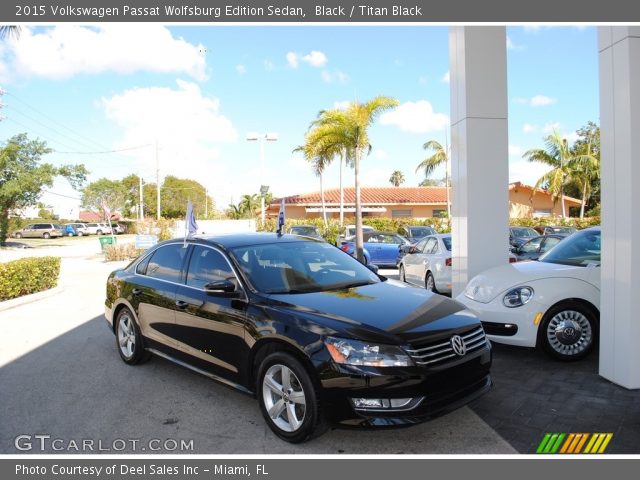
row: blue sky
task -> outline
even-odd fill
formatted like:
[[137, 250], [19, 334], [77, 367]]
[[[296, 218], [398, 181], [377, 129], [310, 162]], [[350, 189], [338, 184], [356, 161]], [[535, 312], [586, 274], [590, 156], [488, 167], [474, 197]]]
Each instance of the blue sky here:
[[[370, 133], [373, 150], [363, 165], [363, 185], [388, 186], [391, 172], [400, 169], [406, 177], [405, 186], [416, 186], [424, 177], [414, 169], [425, 155], [422, 144], [431, 138], [444, 142], [449, 120], [448, 27], [423, 26], [210, 26], [106, 25], [94, 26], [25, 27], [19, 39], [0, 44], [0, 86], [4, 91], [0, 141], [22, 131], [45, 140], [58, 152], [46, 157], [52, 163], [86, 163], [93, 181], [101, 177], [120, 178], [129, 173], [141, 173], [146, 180], [155, 181], [155, 144], [157, 140], [161, 175], [171, 174], [195, 179], [207, 186], [219, 209], [246, 193], [257, 193], [261, 184], [267, 184], [276, 196], [318, 190], [318, 182], [303, 159], [291, 151], [303, 141], [306, 130], [319, 111], [385, 94], [397, 98], [401, 105], [395, 112], [382, 116]], [[596, 28], [511, 26], [507, 28], [508, 65], [510, 181], [534, 182], [545, 170], [541, 166], [528, 164], [520, 158], [525, 150], [541, 146], [543, 137], [555, 128], [572, 141], [575, 130], [590, 120], [598, 122], [598, 85]], [[259, 144], [246, 141], [247, 132], [276, 132], [279, 140], [265, 144], [265, 173], [261, 173]], [[58, 195], [46, 194], [42, 200], [63, 212], [78, 202]], [[325, 187], [338, 187], [338, 162], [325, 175]], [[80, 196], [61, 180], [50, 191], [71, 197]], [[352, 172], [346, 172], [346, 184], [354, 182]], [[125, 150], [112, 153], [83, 153]]]

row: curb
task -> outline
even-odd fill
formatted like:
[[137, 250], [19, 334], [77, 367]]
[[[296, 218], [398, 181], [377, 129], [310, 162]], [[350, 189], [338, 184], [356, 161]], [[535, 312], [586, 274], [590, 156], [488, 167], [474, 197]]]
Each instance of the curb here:
[[59, 285], [54, 288], [39, 292], [4, 301], [0, 302], [0, 311], [3, 311], [23, 305], [31, 303], [53, 296], [64, 291], [64, 285]]

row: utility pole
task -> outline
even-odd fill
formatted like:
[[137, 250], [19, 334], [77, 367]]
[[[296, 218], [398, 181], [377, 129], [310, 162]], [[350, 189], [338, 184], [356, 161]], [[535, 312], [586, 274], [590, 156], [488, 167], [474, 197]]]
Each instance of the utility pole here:
[[141, 222], [144, 221], [144, 209], [143, 188], [143, 180], [141, 175], [139, 175], [139, 206], [140, 204], [139, 213], [139, 218]]
[[160, 220], [161, 213], [161, 209], [160, 176], [158, 148], [158, 143], [156, 139], [155, 145], [156, 167], [156, 174], [157, 196], [157, 220]]
[[208, 219], [208, 187], [205, 186], [205, 220]]

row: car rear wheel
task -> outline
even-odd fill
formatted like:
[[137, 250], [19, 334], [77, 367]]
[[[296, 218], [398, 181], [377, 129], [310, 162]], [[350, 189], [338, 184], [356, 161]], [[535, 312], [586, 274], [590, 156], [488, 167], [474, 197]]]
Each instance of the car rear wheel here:
[[551, 308], [544, 316], [539, 333], [542, 346], [546, 352], [555, 358], [565, 361], [571, 361], [580, 360], [590, 353], [596, 341], [598, 334], [598, 326], [597, 315], [589, 308], [579, 303], [573, 302], [567, 302]]
[[116, 318], [116, 338], [118, 349], [120, 356], [125, 363], [132, 365], [144, 362], [150, 358], [149, 353], [144, 348], [140, 331], [134, 319], [133, 315], [129, 309], [125, 307], [118, 314]]
[[22, 238], [22, 234], [18, 232], [19, 233], [15, 233], [15, 238], [20, 239]]
[[102, 230], [97, 230], [96, 233], [98, 235], [102, 235]]
[[84, 236], [83, 235], [83, 232], [80, 231], [79, 230], [77, 235], [80, 237]]
[[48, 232], [44, 232], [46, 233], [43, 233], [43, 237], [44, 239], [48, 239], [50, 238], [50, 234]]
[[404, 265], [402, 264], [400, 264], [399, 271], [399, 280], [403, 282], [406, 282], [406, 278]]
[[263, 416], [268, 425], [277, 436], [286, 441], [293, 443], [299, 443], [307, 440], [323, 431], [324, 418], [320, 414], [318, 395], [311, 379], [305, 367], [292, 355], [282, 352], [275, 352], [266, 357], [259, 368], [257, 383], [257, 394]]
[[438, 293], [438, 291], [435, 284], [435, 280], [432, 273], [431, 272], [427, 272], [425, 279], [425, 286], [426, 290], [436, 293]]

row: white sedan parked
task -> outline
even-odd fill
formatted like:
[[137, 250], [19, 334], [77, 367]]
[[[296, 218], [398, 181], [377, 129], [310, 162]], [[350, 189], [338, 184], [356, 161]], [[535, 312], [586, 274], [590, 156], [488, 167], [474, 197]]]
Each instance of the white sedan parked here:
[[437, 293], [451, 294], [451, 234], [437, 234], [425, 237], [409, 250], [408, 254], [403, 257], [399, 265], [399, 277], [401, 281], [422, 287]]
[[465, 291], [456, 298], [480, 317], [486, 332], [491, 340], [500, 343], [528, 347], [542, 347], [553, 356], [562, 360], [578, 360], [590, 352], [598, 339], [599, 322], [601, 237], [599, 226], [576, 233], [562, 241], [535, 261], [519, 262], [490, 269], [471, 279]]

